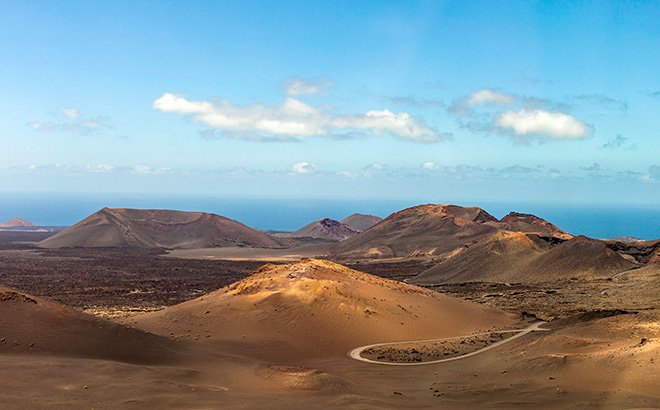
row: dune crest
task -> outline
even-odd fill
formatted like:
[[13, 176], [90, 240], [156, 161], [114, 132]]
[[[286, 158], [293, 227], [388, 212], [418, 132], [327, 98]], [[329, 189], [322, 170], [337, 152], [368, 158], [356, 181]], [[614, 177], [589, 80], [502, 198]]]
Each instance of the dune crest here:
[[249, 351], [263, 357], [286, 357], [297, 356], [312, 357], [344, 354], [352, 347], [367, 343], [451, 336], [510, 326], [516, 322], [512, 317], [499, 311], [407, 284], [381, 278], [344, 267], [338, 264], [322, 260], [304, 259], [299, 262], [285, 265], [266, 265], [247, 278], [203, 297], [155, 312], [142, 315], [131, 320], [137, 327], [156, 333], [191, 339], [218, 341], [234, 346], [241, 345]]

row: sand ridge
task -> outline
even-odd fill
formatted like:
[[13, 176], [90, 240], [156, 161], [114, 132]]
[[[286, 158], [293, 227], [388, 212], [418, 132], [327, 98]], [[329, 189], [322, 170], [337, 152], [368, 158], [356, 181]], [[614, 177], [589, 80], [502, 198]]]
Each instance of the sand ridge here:
[[179, 338], [222, 342], [229, 346], [241, 346], [262, 358], [273, 357], [315, 357], [344, 354], [351, 347], [372, 342], [406, 340], [460, 335], [481, 330], [485, 331], [510, 326], [517, 322], [512, 316], [468, 302], [403, 283], [380, 278], [344, 267], [338, 264], [321, 260], [306, 259], [296, 263], [285, 265], [266, 265], [247, 278], [225, 288], [191, 301], [159, 311], [131, 318], [129, 323], [147, 331]]

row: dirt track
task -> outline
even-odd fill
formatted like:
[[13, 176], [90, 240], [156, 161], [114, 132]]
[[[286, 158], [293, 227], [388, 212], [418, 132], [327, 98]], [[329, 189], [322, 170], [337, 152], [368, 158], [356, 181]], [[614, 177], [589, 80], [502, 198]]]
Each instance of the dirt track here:
[[435, 364], [459, 360], [467, 358], [490, 350], [533, 332], [538, 331], [548, 331], [551, 329], [543, 329], [539, 327], [548, 322], [538, 322], [523, 329], [504, 330], [493, 332], [486, 332], [470, 335], [469, 337], [489, 335], [495, 333], [516, 333], [508, 338], [486, 346], [478, 350], [458, 356], [449, 358], [423, 362], [401, 363], [403, 362], [387, 362], [369, 359], [361, 356], [362, 352], [368, 349], [386, 346], [392, 346], [404, 344], [410, 344], [430, 342], [436, 342], [448, 340], [461, 339], [460, 337], [411, 341], [406, 341], [382, 343], [367, 345], [356, 348], [349, 352], [349, 356], [354, 359], [362, 362], [385, 365], [402, 366], [413, 366]]

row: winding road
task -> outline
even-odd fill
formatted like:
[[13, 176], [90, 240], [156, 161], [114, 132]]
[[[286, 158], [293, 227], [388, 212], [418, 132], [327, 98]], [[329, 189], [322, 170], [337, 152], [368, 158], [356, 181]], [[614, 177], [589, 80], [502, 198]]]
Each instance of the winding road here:
[[[539, 327], [548, 322], [541, 321], [533, 324], [523, 329], [519, 329], [496, 331], [486, 332], [465, 336], [433, 339], [379, 343], [358, 347], [349, 352], [349, 356], [354, 359], [360, 361], [374, 364], [398, 366], [413, 366], [435, 364], [464, 359], [490, 350], [535, 331], [547, 331], [551, 330]], [[487, 335], [495, 333], [517, 333], [508, 338], [492, 344], [475, 351], [462, 355], [449, 358], [423, 362], [385, 362], [368, 359], [361, 356], [362, 352], [370, 348], [403, 344], [424, 343], [459, 339], [468, 337]]]

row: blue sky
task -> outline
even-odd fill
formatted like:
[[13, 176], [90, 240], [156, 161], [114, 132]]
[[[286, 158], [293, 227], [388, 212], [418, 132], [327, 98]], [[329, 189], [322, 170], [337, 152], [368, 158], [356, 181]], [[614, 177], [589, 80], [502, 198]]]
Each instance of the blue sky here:
[[258, 2], [0, 1], [0, 191], [113, 192], [165, 192], [236, 196], [365, 198], [369, 197], [486, 200], [660, 203], [660, 5], [656, 2], [291, 2]]

